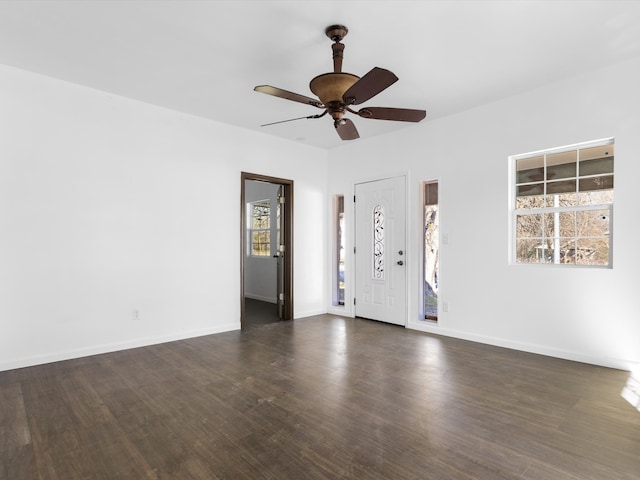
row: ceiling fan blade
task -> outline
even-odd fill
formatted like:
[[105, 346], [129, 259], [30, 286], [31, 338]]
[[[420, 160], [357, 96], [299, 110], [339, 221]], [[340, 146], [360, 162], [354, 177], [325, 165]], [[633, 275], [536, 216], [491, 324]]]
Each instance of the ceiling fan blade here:
[[349, 105], [355, 105], [363, 103], [384, 90], [397, 81], [398, 77], [388, 70], [377, 67], [374, 67], [347, 90], [343, 95], [343, 100]]
[[314, 106], [318, 108], [324, 108], [324, 106], [319, 100], [309, 97], [291, 92], [275, 87], [266, 85], [255, 86], [254, 91], [301, 103], [310, 105]]
[[273, 125], [283, 123], [294, 121], [302, 119], [313, 119], [322, 117], [328, 113], [327, 109], [321, 114], [294, 118], [286, 120], [278, 121], [260, 125], [261, 127]]
[[349, 120], [350, 119], [342, 119], [334, 121], [334, 125], [338, 134], [342, 140], [351, 140], [358, 139], [359, 135], [354, 123]]
[[363, 118], [367, 118], [398, 121], [413, 122], [419, 122], [426, 117], [426, 111], [424, 110], [404, 109], [379, 107], [367, 107], [362, 109], [361, 109], [356, 113]]

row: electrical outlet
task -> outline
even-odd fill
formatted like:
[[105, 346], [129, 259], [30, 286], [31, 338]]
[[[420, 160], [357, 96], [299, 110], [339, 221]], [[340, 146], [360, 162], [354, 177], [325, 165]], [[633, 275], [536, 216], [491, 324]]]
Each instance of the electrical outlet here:
[[140, 313], [138, 309], [134, 309], [132, 313], [132, 317], [133, 321], [138, 321], [140, 318]]
[[449, 309], [448, 302], [442, 302], [442, 311], [444, 312], [448, 312]]

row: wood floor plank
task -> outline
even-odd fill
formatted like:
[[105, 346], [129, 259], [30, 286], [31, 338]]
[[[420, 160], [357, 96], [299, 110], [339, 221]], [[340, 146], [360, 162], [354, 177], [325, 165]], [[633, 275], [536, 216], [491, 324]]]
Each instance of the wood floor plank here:
[[12, 450], [16, 450], [31, 443], [31, 437], [26, 415], [21, 383], [11, 383], [0, 388], [0, 424], [2, 427], [0, 430], [0, 453]]
[[579, 480], [583, 477], [573, 475], [565, 471], [553, 467], [547, 464], [536, 462], [529, 466], [525, 472], [523, 472], [522, 479], [527, 480], [547, 480], [551, 479], [556, 480]]
[[0, 458], [0, 479], [5, 479], [9, 480], [18, 479], [23, 479], [36, 480], [40, 478], [37, 469], [33, 447], [31, 444], [18, 447], [12, 447], [2, 451]]
[[640, 415], [619, 397], [628, 373], [614, 370], [427, 334], [370, 321], [325, 315], [300, 320], [264, 325], [242, 332], [236, 331], [0, 373], [0, 480], [203, 479], [415, 480], [425, 478], [443, 480], [638, 480], [640, 476]]

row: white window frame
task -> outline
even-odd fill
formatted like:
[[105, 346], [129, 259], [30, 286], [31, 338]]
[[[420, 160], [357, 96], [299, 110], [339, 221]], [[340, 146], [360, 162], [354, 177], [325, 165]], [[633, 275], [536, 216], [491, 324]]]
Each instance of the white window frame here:
[[[610, 203], [586, 205], [544, 207], [527, 209], [516, 209], [517, 175], [516, 164], [518, 160], [540, 156], [545, 156], [576, 150], [580, 151], [589, 148], [616, 144], [613, 137], [598, 140], [522, 154], [514, 155], [509, 157], [509, 264], [520, 266], [570, 267], [577, 268], [600, 268], [609, 269], [613, 268], [613, 207], [615, 200], [615, 187], [613, 187], [614, 193], [614, 200]], [[551, 214], [567, 212], [594, 211], [597, 210], [608, 210], [609, 229], [608, 234], [609, 239], [608, 260], [607, 265], [596, 265], [572, 263], [558, 263], [557, 258], [552, 262], [518, 262], [516, 245], [517, 239], [517, 216], [525, 214]], [[579, 177], [579, 171], [574, 178], [589, 178], [587, 177]], [[545, 176], [545, 188], [549, 182]], [[613, 177], [615, 178], [615, 167], [614, 165]], [[580, 158], [576, 161], [579, 166]], [[545, 174], [547, 167], [545, 162]]]
[[[247, 255], [254, 258], [271, 258], [272, 251], [273, 249], [271, 236], [272, 210], [271, 203], [269, 199], [248, 202], [247, 207], [247, 223], [248, 243], [247, 241], [248, 250]], [[269, 228], [253, 228], [254, 212], [256, 206], [266, 206], [269, 210]], [[254, 232], [260, 232], [258, 233], [266, 232], [269, 239], [269, 251], [263, 254], [255, 254], [253, 248], [254, 243], [253, 240], [253, 236]]]

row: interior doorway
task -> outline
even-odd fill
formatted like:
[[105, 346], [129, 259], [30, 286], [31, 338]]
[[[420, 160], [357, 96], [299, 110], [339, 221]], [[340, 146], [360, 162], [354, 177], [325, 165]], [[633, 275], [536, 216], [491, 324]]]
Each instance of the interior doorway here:
[[293, 319], [293, 181], [291, 180], [251, 173], [242, 172], [241, 179], [241, 326], [243, 330], [255, 325]]

